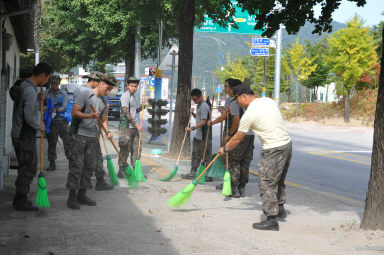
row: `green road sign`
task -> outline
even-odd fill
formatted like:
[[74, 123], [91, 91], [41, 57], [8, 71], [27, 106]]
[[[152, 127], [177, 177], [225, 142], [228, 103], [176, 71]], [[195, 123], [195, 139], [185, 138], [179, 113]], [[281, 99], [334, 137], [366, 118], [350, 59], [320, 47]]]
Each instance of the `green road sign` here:
[[221, 27], [206, 15], [204, 17], [204, 22], [200, 28], [196, 27], [194, 31], [197, 32], [220, 33], [235, 34], [245, 34], [260, 35], [265, 31], [259, 30], [254, 30], [255, 24], [256, 26], [255, 15], [251, 15], [247, 12], [241, 10], [243, 9], [237, 6], [237, 2], [233, 2], [235, 9], [235, 17], [234, 19], [239, 28], [237, 29], [233, 28], [232, 24], [227, 24], [226, 28]]

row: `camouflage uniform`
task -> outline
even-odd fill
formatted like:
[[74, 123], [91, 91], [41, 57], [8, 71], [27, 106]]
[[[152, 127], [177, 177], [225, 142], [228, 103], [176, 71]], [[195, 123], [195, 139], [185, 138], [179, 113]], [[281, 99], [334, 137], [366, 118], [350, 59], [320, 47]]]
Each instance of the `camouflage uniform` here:
[[47, 135], [48, 145], [48, 161], [54, 161], [57, 159], [56, 150], [56, 145], [58, 140], [59, 134], [61, 138], [62, 139], [66, 157], [69, 159], [70, 155], [70, 148], [71, 146], [67, 120], [63, 119], [53, 119], [50, 126], [50, 131]]
[[274, 216], [278, 215], [279, 209], [279, 205], [283, 205], [286, 201], [285, 185], [284, 183], [289, 166], [292, 154], [292, 141], [287, 144], [282, 146], [269, 149], [265, 149], [261, 151], [260, 159], [258, 164], [259, 170], [259, 183], [260, 195], [262, 203], [263, 211], [266, 216]]
[[229, 152], [229, 168], [231, 175], [231, 183], [239, 183], [239, 185], [244, 185], [248, 183], [249, 175], [249, 167], [253, 157], [254, 141], [255, 135], [246, 135], [243, 140], [239, 144], [239, 145]]
[[98, 159], [99, 156], [94, 154], [98, 147], [100, 147], [98, 139], [91, 137], [81, 136], [83, 135], [72, 134], [72, 154], [69, 162], [69, 166], [70, 170], [68, 175], [67, 184], [67, 189], [88, 189], [93, 170], [97, 168], [98, 161], [94, 159]]
[[[198, 138], [193, 138], [193, 148], [192, 155], [191, 168], [191, 172], [196, 172], [199, 167], [202, 160], [205, 146], [205, 138], [202, 140], [196, 139]], [[205, 159], [203, 163], [204, 164], [210, 163], [209, 162], [211, 157], [212, 151], [212, 140], [208, 139], [207, 147], [206, 152]]]
[[[138, 156], [138, 152], [139, 134], [138, 130], [135, 128], [130, 128], [120, 127], [119, 132], [119, 143], [120, 151], [124, 159], [126, 159], [128, 163], [131, 163], [133, 167]], [[125, 166], [119, 157], [119, 168], [123, 170]], [[130, 157], [130, 162], [129, 160], [129, 155]]]

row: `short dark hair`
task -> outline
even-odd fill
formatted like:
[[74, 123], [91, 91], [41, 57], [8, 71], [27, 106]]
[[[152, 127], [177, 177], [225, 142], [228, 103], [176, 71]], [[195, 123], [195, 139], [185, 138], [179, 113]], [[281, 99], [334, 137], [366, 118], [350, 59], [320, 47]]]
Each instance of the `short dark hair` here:
[[224, 81], [230, 83], [233, 79], [234, 78], [229, 78]]
[[196, 88], [191, 91], [191, 94], [192, 98], [194, 96], [201, 96], [202, 94], [201, 90]]
[[243, 83], [238, 79], [231, 79], [231, 81], [227, 83], [229, 84], [229, 85], [232, 89], [237, 86]]
[[33, 76], [37, 76], [41, 74], [45, 74], [47, 76], [53, 73], [53, 69], [52, 68], [48, 63], [44, 62], [39, 62], [34, 68], [32, 74]]

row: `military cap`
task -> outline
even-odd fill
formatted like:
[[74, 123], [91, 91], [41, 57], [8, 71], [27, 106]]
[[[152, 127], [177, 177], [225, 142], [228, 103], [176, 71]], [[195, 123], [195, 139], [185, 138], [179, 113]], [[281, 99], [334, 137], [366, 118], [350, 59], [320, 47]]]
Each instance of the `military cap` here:
[[102, 76], [104, 75], [101, 72], [95, 71], [87, 75], [84, 75], [83, 78], [86, 78], [98, 81], [100, 81]]
[[129, 77], [126, 82], [129, 83], [131, 82], [136, 83], [138, 84], [140, 81], [141, 80], [135, 77]]
[[102, 81], [108, 84], [113, 86], [117, 86], [117, 82], [115, 77], [111, 75], [104, 74], [103, 76], [102, 74], [101, 81]]
[[238, 96], [241, 96], [243, 94], [253, 95], [254, 93], [250, 86], [246, 84], [239, 84], [233, 88], [233, 92], [234, 96], [231, 100], [232, 101], [236, 100]]
[[52, 75], [50, 78], [50, 83], [60, 83], [61, 79], [59, 75]]

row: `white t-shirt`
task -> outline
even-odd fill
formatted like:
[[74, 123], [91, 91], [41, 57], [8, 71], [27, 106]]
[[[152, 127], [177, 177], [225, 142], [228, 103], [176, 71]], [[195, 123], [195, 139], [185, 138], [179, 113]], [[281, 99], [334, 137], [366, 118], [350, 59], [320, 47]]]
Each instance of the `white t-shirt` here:
[[290, 142], [290, 139], [287, 131], [284, 125], [282, 117], [280, 112], [277, 106], [275, 101], [269, 98], [265, 97], [266, 98], [256, 98], [247, 108], [244, 114], [240, 120], [239, 128], [238, 131], [246, 133], [251, 130], [258, 136], [261, 142], [264, 149], [268, 149], [277, 147], [282, 146]]

